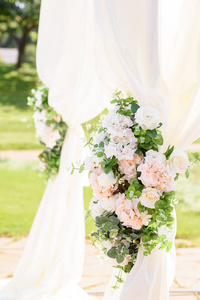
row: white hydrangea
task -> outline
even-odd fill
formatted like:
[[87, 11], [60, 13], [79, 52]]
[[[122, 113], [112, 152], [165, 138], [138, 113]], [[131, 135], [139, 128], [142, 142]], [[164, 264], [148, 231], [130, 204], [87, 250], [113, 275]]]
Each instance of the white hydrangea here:
[[137, 111], [135, 115], [135, 121], [145, 130], [152, 130], [158, 126], [161, 120], [160, 119], [160, 114], [159, 110], [154, 108], [150, 106], [141, 106]]
[[132, 127], [133, 125], [131, 118], [120, 114], [115, 111], [118, 109], [112, 109], [114, 110], [110, 110], [108, 114], [102, 123], [102, 127], [104, 127], [106, 128], [108, 133], [112, 135], [110, 136], [124, 136], [126, 132], [126, 129]]
[[99, 132], [101, 133], [97, 132], [94, 136], [93, 141], [94, 144], [98, 144], [98, 146], [100, 142], [104, 142], [104, 144], [108, 144], [108, 141], [107, 143], [106, 138], [107, 134], [103, 131]]
[[113, 156], [113, 155], [119, 160], [125, 159], [130, 160], [132, 160], [135, 152], [137, 148], [136, 149], [136, 145], [126, 145], [120, 143], [116, 144], [117, 143], [110, 142], [105, 148], [105, 153], [107, 158], [109, 158]]

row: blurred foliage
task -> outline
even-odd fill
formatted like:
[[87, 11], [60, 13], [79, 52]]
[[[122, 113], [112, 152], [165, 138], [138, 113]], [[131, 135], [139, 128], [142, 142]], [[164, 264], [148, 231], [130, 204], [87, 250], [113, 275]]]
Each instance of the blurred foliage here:
[[36, 45], [34, 44], [27, 44], [24, 55], [23, 60], [23, 62], [31, 64], [32, 66], [36, 66]]
[[[16, 70], [13, 64], [0, 63], [0, 125], [1, 123], [0, 138], [1, 141], [0, 146], [0, 150], [23, 149], [41, 149], [42, 147], [38, 142], [38, 141], [35, 137], [35, 129], [32, 117], [33, 113], [31, 108], [27, 106], [27, 96], [30, 95], [32, 88], [37, 88], [37, 86], [41, 84], [38, 78], [34, 64], [23, 63], [22, 68]], [[29, 44], [27, 48], [29, 48]]]
[[14, 41], [18, 48], [19, 52], [17, 67], [21, 67], [26, 46], [29, 41], [36, 42], [37, 38], [37, 32], [39, 20], [40, 4], [41, 0], [31, 0], [33, 1], [27, 0], [1, 0], [0, 3], [0, 38], [4, 44], [4, 45], [8, 44], [14, 46]]

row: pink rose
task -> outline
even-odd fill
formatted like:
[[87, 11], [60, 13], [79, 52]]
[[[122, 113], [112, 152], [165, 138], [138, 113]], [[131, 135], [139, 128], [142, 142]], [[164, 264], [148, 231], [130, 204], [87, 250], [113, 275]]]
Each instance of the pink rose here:
[[147, 226], [150, 220], [150, 216], [148, 215], [141, 215], [137, 207], [139, 200], [135, 201], [129, 200], [126, 198], [125, 194], [119, 194], [119, 197], [116, 203], [116, 213], [119, 219], [126, 227], [130, 227], [136, 230], [140, 230], [144, 224], [145, 225]]

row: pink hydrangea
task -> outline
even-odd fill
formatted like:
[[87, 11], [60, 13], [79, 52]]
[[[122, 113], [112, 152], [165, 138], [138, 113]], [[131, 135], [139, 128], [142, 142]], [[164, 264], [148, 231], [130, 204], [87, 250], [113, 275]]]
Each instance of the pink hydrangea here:
[[136, 154], [133, 156], [133, 160], [129, 160], [125, 159], [121, 160], [118, 162], [119, 166], [119, 171], [124, 174], [125, 174], [124, 179], [130, 182], [131, 177], [132, 178], [136, 178], [137, 176], [136, 169], [136, 165], [143, 163], [144, 159], [145, 158], [141, 155]]
[[100, 169], [97, 170], [99, 171], [98, 173], [96, 169], [95, 172], [93, 172], [91, 173], [90, 178], [89, 180], [93, 190], [93, 194], [95, 198], [100, 199], [100, 200], [103, 199], [111, 197], [116, 190], [117, 190], [118, 186], [116, 185], [109, 187], [105, 186], [101, 186], [98, 181], [98, 177], [100, 172]]
[[174, 179], [176, 175], [174, 172], [169, 169], [168, 165], [158, 160], [154, 159], [150, 162], [148, 162], [139, 166], [137, 170], [141, 172], [141, 174], [140, 178], [139, 178], [146, 187], [152, 187], [157, 189], [163, 192], [169, 192], [175, 190], [176, 183]]
[[119, 194], [119, 197], [116, 203], [116, 213], [119, 219], [126, 227], [130, 227], [136, 230], [140, 230], [144, 224], [145, 225], [147, 226], [150, 220], [150, 216], [148, 215], [141, 215], [138, 210], [137, 205], [139, 201], [134, 200], [136, 201], [128, 200], [125, 195], [126, 194]]

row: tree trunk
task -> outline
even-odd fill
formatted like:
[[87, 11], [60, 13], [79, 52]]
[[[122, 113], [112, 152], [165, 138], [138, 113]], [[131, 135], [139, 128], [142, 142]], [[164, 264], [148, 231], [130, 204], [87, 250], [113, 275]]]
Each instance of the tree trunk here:
[[16, 66], [18, 70], [21, 67], [22, 63], [25, 50], [26, 45], [27, 43], [29, 32], [25, 27], [24, 29], [23, 35], [22, 37], [20, 41], [19, 40], [18, 49], [18, 58], [17, 64]]

